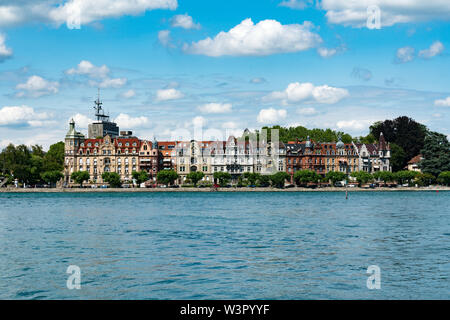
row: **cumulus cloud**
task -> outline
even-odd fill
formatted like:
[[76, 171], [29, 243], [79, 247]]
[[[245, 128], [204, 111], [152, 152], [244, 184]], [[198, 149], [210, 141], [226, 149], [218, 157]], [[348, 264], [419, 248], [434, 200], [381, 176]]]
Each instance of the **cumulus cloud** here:
[[158, 39], [162, 46], [167, 47], [173, 47], [172, 43], [171, 45], [171, 40], [170, 31], [168, 30], [162, 30], [158, 32]]
[[435, 41], [428, 49], [426, 49], [419, 51], [419, 56], [426, 59], [429, 59], [433, 57], [442, 53], [444, 49], [444, 45], [439, 41]]
[[78, 113], [74, 115], [66, 122], [70, 122], [71, 119], [73, 119], [77, 128], [80, 128], [87, 129], [89, 124], [90, 124], [94, 122], [94, 120], [82, 114]]
[[134, 97], [136, 94], [136, 92], [132, 89], [125, 91], [120, 94], [120, 97], [127, 99]]
[[329, 48], [325, 48], [321, 47], [323, 48], [318, 48], [317, 51], [320, 56], [324, 58], [328, 58], [334, 56], [338, 51], [338, 50], [334, 48], [328, 49]]
[[439, 99], [434, 101], [434, 104], [437, 106], [450, 107], [450, 97], [448, 97], [444, 99]]
[[92, 64], [90, 61], [82, 60], [77, 66], [76, 68], [72, 68], [66, 71], [66, 74], [71, 75], [84, 75], [88, 76], [92, 78], [105, 78], [109, 73], [110, 72], [109, 68], [105, 65], [98, 67]]
[[332, 87], [327, 85], [317, 86], [311, 83], [302, 83], [297, 82], [293, 83], [290, 83], [287, 88], [283, 91], [276, 91], [271, 93], [266, 99], [282, 100], [283, 104], [296, 103], [309, 100], [314, 101], [320, 103], [328, 104], [332, 104], [336, 103], [349, 95], [348, 90], [340, 88]]
[[47, 120], [50, 116], [50, 115], [44, 112], [44, 113], [35, 112], [33, 108], [25, 105], [20, 106], [6, 106], [0, 109], [0, 126], [39, 126], [43, 120]]
[[326, 15], [328, 22], [335, 24], [339, 24], [347, 26], [358, 27], [365, 27], [368, 18], [367, 9], [370, 5], [377, 5], [381, 10], [381, 26], [391, 26], [398, 23], [403, 23], [424, 21], [437, 20], [450, 20], [450, 2], [443, 0], [405, 0], [401, 1], [383, 0], [321, 0], [320, 7], [326, 11]]
[[127, 79], [125, 78], [106, 78], [100, 82], [94, 81], [89, 81], [90, 85], [94, 87], [107, 88], [120, 88], [124, 86], [127, 82]]
[[231, 121], [227, 121], [229, 122], [225, 122], [222, 124], [222, 128], [225, 129], [236, 129], [238, 125], [235, 122]]
[[46, 95], [53, 94], [57, 93], [59, 89], [59, 83], [46, 80], [39, 76], [34, 75], [29, 77], [27, 81], [16, 86], [16, 89], [19, 90], [16, 95], [18, 97], [24, 97], [24, 96], [37, 98], [38, 97]]
[[194, 117], [192, 121], [192, 125], [195, 127], [204, 127], [207, 123], [207, 119], [205, 119], [205, 118], [201, 116], [196, 116], [198, 117]]
[[114, 121], [118, 124], [119, 127], [131, 128], [135, 128], [144, 126], [145, 125], [149, 123], [148, 118], [143, 116], [139, 117], [132, 117], [127, 114], [121, 113], [120, 113]]
[[336, 125], [338, 129], [344, 129], [352, 131], [355, 131], [365, 129], [371, 125], [374, 121], [372, 120], [345, 120], [343, 121], [338, 121]]
[[170, 20], [172, 28], [173, 27], [178, 27], [186, 29], [199, 29], [201, 28], [200, 24], [196, 23], [194, 23], [193, 18], [187, 14], [181, 14], [175, 16]]
[[286, 7], [293, 9], [297, 9], [300, 10], [304, 9], [309, 5], [313, 3], [313, 0], [285, 0], [280, 3], [279, 6]]
[[7, 47], [5, 43], [5, 35], [1, 34], [0, 35], [0, 62], [2, 62], [7, 59], [11, 57], [12, 57], [13, 53], [12, 49]]
[[156, 101], [162, 101], [175, 100], [180, 99], [184, 97], [184, 94], [178, 90], [174, 88], [171, 88], [167, 89], [163, 89], [157, 90], [156, 95]]
[[207, 55], [212, 57], [227, 56], [262, 56], [280, 53], [297, 52], [307, 50], [318, 46], [322, 41], [321, 37], [317, 34], [311, 31], [313, 25], [309, 22], [305, 21], [302, 25], [298, 24], [283, 25], [275, 20], [263, 20], [255, 25], [249, 17], [227, 32], [222, 31], [213, 38], [207, 38], [191, 44], [192, 45], [185, 44], [184, 51], [191, 54]]
[[198, 110], [203, 113], [212, 113], [217, 114], [224, 113], [228, 113], [232, 111], [232, 105], [228, 103], [208, 103], [198, 107]]
[[309, 108], [302, 108], [297, 110], [297, 113], [304, 116], [309, 116], [316, 115], [317, 113], [316, 109], [312, 107], [307, 107]]
[[271, 108], [267, 109], [261, 109], [257, 117], [257, 121], [260, 123], [273, 124], [281, 120], [285, 119], [287, 115], [287, 111], [284, 109], [277, 109]]
[[69, 26], [72, 22], [78, 22], [81, 24], [86, 24], [108, 18], [117, 18], [126, 15], [138, 15], [150, 10], [161, 9], [166, 9], [175, 10], [178, 5], [177, 0], [98, 0], [94, 1], [90, 0], [61, 0], [29, 1], [4, 0], [0, 6], [0, 26], [7, 26], [33, 22], [41, 22], [53, 24], [59, 26], [65, 23]]
[[396, 60], [394, 60], [398, 63], [404, 63], [409, 62], [414, 60], [415, 53], [415, 49], [407, 46], [408, 47], [403, 47], [398, 49], [396, 55]]

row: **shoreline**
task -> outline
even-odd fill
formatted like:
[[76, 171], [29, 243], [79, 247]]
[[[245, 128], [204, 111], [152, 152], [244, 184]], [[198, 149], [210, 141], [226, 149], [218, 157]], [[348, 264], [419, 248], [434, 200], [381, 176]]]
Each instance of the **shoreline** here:
[[[238, 188], [220, 188], [216, 191], [214, 191], [209, 188], [181, 188], [104, 188], [106, 189], [98, 188], [94, 189], [90, 188], [32, 188], [28, 189], [18, 188], [1, 188], [0, 193], [112, 193], [137, 193], [160, 192], [344, 192], [347, 190], [343, 187], [328, 187], [315, 189], [298, 187], [284, 189], [268, 188], [250, 188], [246, 187]], [[400, 192], [441, 191], [450, 191], [450, 187], [446, 186], [433, 186], [431, 187], [408, 187], [388, 188], [382, 187], [373, 189], [356, 187], [348, 188], [348, 192]]]

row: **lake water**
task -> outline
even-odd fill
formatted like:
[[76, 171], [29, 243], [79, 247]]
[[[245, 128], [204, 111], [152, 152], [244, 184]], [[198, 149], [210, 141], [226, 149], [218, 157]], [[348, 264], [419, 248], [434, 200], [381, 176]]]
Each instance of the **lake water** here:
[[[0, 193], [0, 299], [450, 299], [450, 192], [354, 192], [346, 201], [344, 193], [323, 192], [275, 193], [101, 193], [77, 194], [24, 194]], [[68, 265], [80, 266], [81, 272], [81, 290], [69, 290], [66, 286]], [[369, 290], [366, 285], [369, 265], [378, 265], [381, 271], [381, 289]]]

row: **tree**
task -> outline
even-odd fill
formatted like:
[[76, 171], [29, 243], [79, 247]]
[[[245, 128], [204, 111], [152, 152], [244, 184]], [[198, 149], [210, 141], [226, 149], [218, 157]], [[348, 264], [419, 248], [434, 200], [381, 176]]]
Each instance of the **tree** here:
[[388, 171], [378, 171], [374, 173], [373, 174], [373, 178], [379, 180], [383, 181], [386, 185], [386, 183], [394, 180], [394, 175], [392, 172]]
[[247, 179], [250, 185], [256, 185], [257, 181], [259, 180], [261, 175], [258, 173], [245, 172], [243, 175], [244, 178]]
[[402, 170], [409, 159], [407, 159], [407, 155], [403, 149], [403, 148], [398, 145], [394, 143], [391, 143], [390, 146], [391, 150], [391, 154], [390, 163], [394, 172]]
[[108, 183], [109, 184], [111, 188], [120, 188], [122, 184], [122, 182], [119, 174], [115, 172], [104, 172], [102, 175], [102, 177], [103, 181]]
[[140, 184], [145, 182], [149, 180], [149, 175], [146, 171], [142, 171], [138, 172], [137, 171], [133, 171], [132, 174], [133, 179], [135, 179], [137, 184], [140, 185]]
[[450, 144], [446, 136], [442, 134], [435, 132], [429, 132], [425, 139], [424, 146], [421, 152], [423, 159], [420, 161], [419, 165], [423, 173], [429, 173], [437, 177], [441, 172], [446, 171], [450, 171]]
[[64, 142], [57, 142], [59, 143], [52, 144], [49, 149], [49, 150], [44, 156], [44, 170], [47, 171], [57, 170], [62, 171], [64, 168], [64, 162], [65, 146]]
[[363, 171], [357, 171], [359, 172], [354, 172], [350, 175], [356, 179], [360, 186], [361, 185], [366, 183], [373, 179], [373, 177], [370, 173]]
[[213, 175], [214, 179], [216, 179], [219, 181], [219, 185], [221, 186], [225, 186], [228, 184], [232, 177], [228, 172], [215, 172]]
[[450, 186], [450, 171], [445, 171], [440, 173], [437, 180], [440, 184], [448, 186]]
[[383, 122], [377, 122], [370, 126], [370, 133], [378, 140], [381, 132], [383, 132], [386, 141], [396, 144], [402, 148], [406, 155], [404, 160], [396, 169], [400, 170], [406, 166], [408, 160], [419, 154], [424, 145], [425, 137], [428, 129], [423, 125], [404, 115], [393, 120], [386, 120]]
[[325, 179], [327, 179], [327, 181], [331, 181], [334, 186], [338, 181], [342, 181], [346, 179], [346, 174], [342, 172], [331, 171], [326, 174]]
[[42, 179], [47, 183], [52, 185], [53, 186], [61, 179], [63, 178], [63, 175], [61, 171], [55, 170], [53, 171], [47, 171], [41, 174]]
[[308, 183], [312, 182], [317, 183], [321, 178], [321, 176], [314, 171], [308, 170], [301, 170], [294, 173], [294, 181], [295, 181], [297, 185], [305, 185]]
[[162, 184], [167, 185], [171, 185], [178, 179], [178, 175], [174, 170], [170, 169], [171, 170], [163, 170], [158, 172], [157, 177], [157, 181]]
[[436, 177], [433, 175], [429, 173], [420, 173], [416, 175], [415, 179], [415, 183], [420, 186], [428, 186], [434, 184], [436, 181]]
[[260, 187], [266, 187], [270, 186], [270, 176], [266, 175], [259, 175], [257, 182], [257, 185]]
[[412, 180], [420, 173], [414, 171], [402, 170], [403, 171], [399, 171], [394, 174], [395, 180], [396, 180], [398, 184], [404, 184], [405, 182], [409, 184], [411, 184]]
[[86, 171], [76, 171], [71, 174], [71, 179], [77, 183], [81, 185], [79, 186], [82, 187], [84, 181], [88, 181], [90, 178], [90, 176], [88, 172]]
[[188, 178], [194, 185], [196, 187], [198, 182], [203, 179], [204, 175], [204, 173], [200, 171], [192, 171], [194, 172], [190, 172], [187, 176], [187, 180]]
[[272, 183], [272, 187], [273, 186], [277, 188], [283, 188], [286, 181], [286, 180], [290, 179], [290, 175], [288, 173], [284, 172], [278, 172], [270, 176], [270, 179]]

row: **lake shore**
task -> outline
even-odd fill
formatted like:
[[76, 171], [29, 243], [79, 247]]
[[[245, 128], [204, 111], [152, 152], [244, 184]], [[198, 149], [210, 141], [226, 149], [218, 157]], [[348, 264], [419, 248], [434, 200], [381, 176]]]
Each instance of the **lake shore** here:
[[[217, 192], [209, 188], [183, 188], [178, 188], [96, 188], [31, 188], [27, 189], [19, 188], [1, 188], [0, 193], [98, 193], [113, 192], [117, 193], [144, 192]], [[282, 189], [272, 188], [251, 188], [245, 187], [239, 188], [232, 187], [228, 188], [218, 188], [218, 192], [345, 192], [345, 187], [328, 187], [315, 189], [298, 187]], [[427, 191], [450, 191], [450, 187], [446, 186], [431, 186], [429, 187], [408, 187], [386, 188], [382, 187], [373, 189], [354, 187], [348, 188], [348, 192], [391, 192], [406, 191], [410, 192]]]

